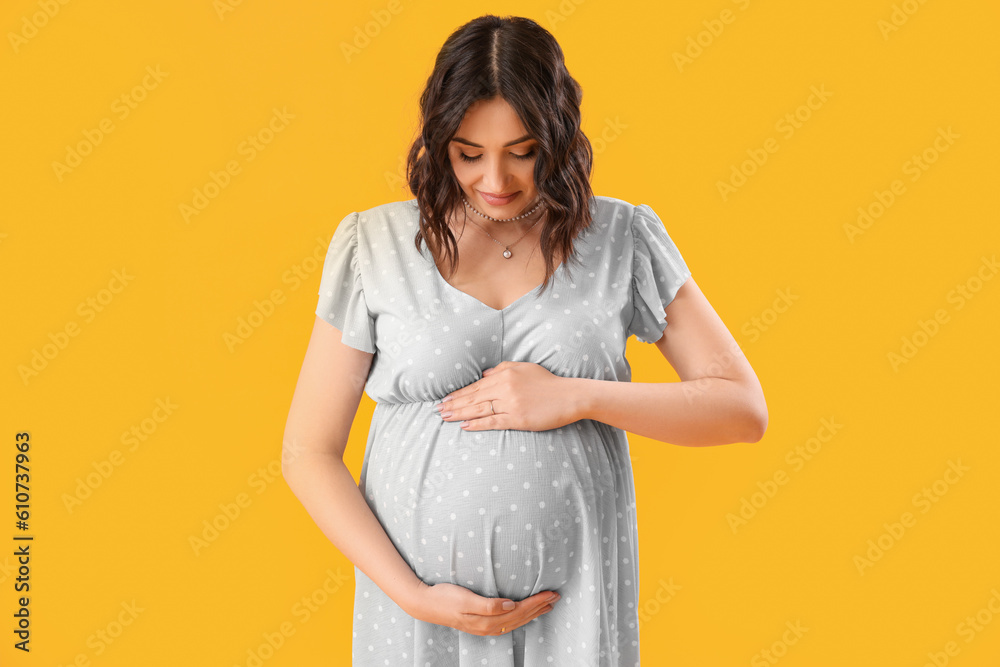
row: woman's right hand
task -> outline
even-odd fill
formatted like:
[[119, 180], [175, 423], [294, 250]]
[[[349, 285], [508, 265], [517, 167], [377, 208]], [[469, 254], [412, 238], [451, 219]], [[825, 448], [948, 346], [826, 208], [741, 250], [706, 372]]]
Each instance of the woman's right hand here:
[[[514, 602], [515, 606], [512, 610], [503, 609], [503, 603], [509, 599], [483, 597], [464, 587], [444, 582], [429, 586], [421, 581], [410, 608], [405, 611], [418, 620], [454, 628], [467, 633], [483, 636], [493, 636], [506, 633], [528, 623], [538, 616], [551, 610], [559, 597], [555, 591], [543, 591], [522, 600]], [[548, 599], [555, 594], [555, 599]]]

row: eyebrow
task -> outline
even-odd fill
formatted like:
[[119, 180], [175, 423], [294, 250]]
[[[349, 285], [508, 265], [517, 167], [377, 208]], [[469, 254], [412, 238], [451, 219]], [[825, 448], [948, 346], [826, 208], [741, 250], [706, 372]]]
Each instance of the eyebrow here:
[[[460, 137], [455, 137], [451, 140], [460, 143], [479, 148], [484, 148], [483, 146]], [[502, 146], [506, 147], [518, 144], [532, 138], [530, 134], [529, 134], [507, 143]]]

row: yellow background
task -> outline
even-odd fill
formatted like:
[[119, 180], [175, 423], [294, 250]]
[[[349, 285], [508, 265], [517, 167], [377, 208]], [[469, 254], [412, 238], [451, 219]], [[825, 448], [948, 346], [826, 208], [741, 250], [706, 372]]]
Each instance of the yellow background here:
[[[594, 192], [650, 205], [663, 220], [703, 290], [744, 350], [764, 386], [771, 423], [757, 444], [689, 449], [631, 436], [640, 529], [643, 665], [685, 666], [766, 664], [795, 665], [925, 665], [929, 653], [960, 667], [1000, 663], [1000, 592], [996, 355], [1000, 281], [984, 262], [1000, 250], [997, 198], [998, 6], [980, 2], [729, 0], [660, 3], [556, 2], [410, 2], [323, 3], [15, 1], [0, 9], [3, 142], [0, 257], [3, 269], [2, 531], [0, 665], [243, 665], [283, 624], [294, 631], [262, 665], [349, 664], [354, 568], [317, 529], [276, 471], [287, 411], [312, 325], [323, 256], [335, 226], [347, 213], [412, 196], [402, 187], [402, 160], [416, 129], [416, 102], [448, 33], [483, 12], [529, 16], [554, 33], [584, 91], [584, 127], [597, 149]], [[14, 651], [14, 434], [31, 433], [31, 654]], [[638, 382], [677, 380], [654, 347], [632, 339], [627, 350]], [[240, 497], [250, 500], [224, 531], [197, 552], [188, 541]], [[372, 404], [365, 395], [347, 451], [350, 468], [359, 474]], [[232, 160], [240, 170], [188, 221], [181, 212]], [[725, 198], [718, 187], [770, 140], [767, 160]], [[53, 167], [103, 124], [114, 127], [68, 172]], [[240, 146], [271, 124], [276, 109], [292, 115], [253, 157]], [[280, 298], [245, 339], [230, 345], [241, 321], [274, 295]], [[860, 207], [876, 210], [898, 179], [901, 194], [851, 240]], [[342, 48], [367, 27], [375, 35], [349, 59]], [[95, 473], [101, 483], [75, 505], [65, 501]], [[898, 539], [886, 532], [906, 511], [915, 518]], [[857, 563], [880, 538], [885, 551], [866, 568]], [[759, 505], [746, 523], [730, 527], [745, 501]], [[798, 467], [794, 452], [812, 439], [814, 453]], [[792, 134], [778, 122], [796, 112], [802, 121]], [[907, 339], [917, 352], [894, 367]], [[121, 440], [132, 429], [147, 429], [143, 441]], [[925, 154], [927, 170], [913, 171], [913, 157]], [[950, 460], [968, 469], [946, 475]], [[59, 332], [80, 327], [59, 346]]]

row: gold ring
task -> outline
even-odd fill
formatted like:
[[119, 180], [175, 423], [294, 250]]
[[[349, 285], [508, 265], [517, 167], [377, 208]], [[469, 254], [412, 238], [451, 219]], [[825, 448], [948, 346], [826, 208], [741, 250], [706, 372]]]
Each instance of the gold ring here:
[[492, 400], [489, 401], [489, 402], [491, 410], [491, 414], [495, 415], [495, 411], [492, 404]]
[[505, 631], [505, 627], [501, 627], [500, 632], [502, 635]]

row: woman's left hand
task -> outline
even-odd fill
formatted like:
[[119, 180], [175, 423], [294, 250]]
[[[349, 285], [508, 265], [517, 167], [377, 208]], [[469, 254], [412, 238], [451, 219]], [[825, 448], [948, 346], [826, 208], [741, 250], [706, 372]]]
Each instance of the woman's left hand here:
[[[444, 421], [463, 421], [462, 428], [467, 431], [508, 429], [534, 431], [548, 430], [560, 427], [578, 420], [578, 405], [572, 392], [567, 390], [567, 382], [572, 379], [555, 375], [537, 363], [505, 361], [483, 372], [482, 378], [447, 395], [438, 408]], [[490, 400], [496, 414], [491, 413]], [[443, 416], [450, 411], [451, 416]]]

